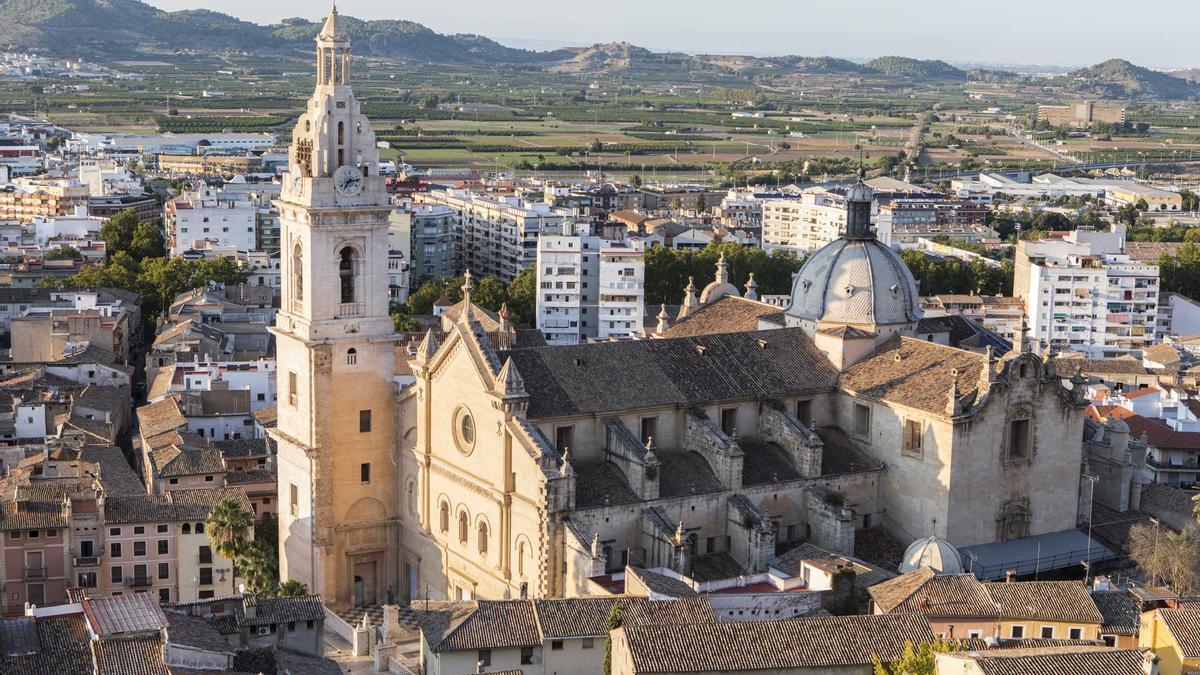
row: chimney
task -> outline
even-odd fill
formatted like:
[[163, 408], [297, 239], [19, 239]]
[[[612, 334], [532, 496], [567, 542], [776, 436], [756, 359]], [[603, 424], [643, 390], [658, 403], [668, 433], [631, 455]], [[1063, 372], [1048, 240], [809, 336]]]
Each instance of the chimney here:
[[1015, 579], [1015, 572], [1011, 570], [1005, 571], [1005, 583], [1012, 583]]
[[1159, 658], [1150, 650], [1148, 649], [1143, 652], [1142, 672], [1146, 675], [1159, 675]]

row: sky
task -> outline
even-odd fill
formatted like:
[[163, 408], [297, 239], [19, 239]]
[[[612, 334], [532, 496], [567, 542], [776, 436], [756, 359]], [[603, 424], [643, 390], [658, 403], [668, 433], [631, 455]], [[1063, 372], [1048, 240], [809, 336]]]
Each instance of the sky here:
[[[1200, 51], [1195, 48], [1194, 28], [1200, 23], [1200, 0], [1010, 0], [990, 3], [973, 0], [608, 0], [597, 2], [573, 0], [454, 0], [447, 2], [382, 2], [378, 0], [338, 0], [340, 13], [366, 19], [408, 19], [443, 33], [477, 33], [510, 45], [534, 48], [625, 41], [658, 51], [674, 50], [698, 53], [827, 56], [860, 59], [891, 55], [980, 63], [1086, 65], [1112, 58], [1124, 58], [1155, 68], [1200, 67]], [[147, 0], [162, 9], [207, 8], [259, 23], [277, 23], [281, 18], [298, 16], [316, 20], [328, 12], [330, 0]]]

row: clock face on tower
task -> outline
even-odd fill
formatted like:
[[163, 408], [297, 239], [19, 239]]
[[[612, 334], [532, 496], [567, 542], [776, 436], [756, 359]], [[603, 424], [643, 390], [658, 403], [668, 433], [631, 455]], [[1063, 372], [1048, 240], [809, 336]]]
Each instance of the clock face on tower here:
[[364, 181], [362, 175], [357, 168], [350, 166], [343, 166], [336, 171], [334, 175], [335, 187], [338, 192], [345, 195], [357, 195], [364, 189]]

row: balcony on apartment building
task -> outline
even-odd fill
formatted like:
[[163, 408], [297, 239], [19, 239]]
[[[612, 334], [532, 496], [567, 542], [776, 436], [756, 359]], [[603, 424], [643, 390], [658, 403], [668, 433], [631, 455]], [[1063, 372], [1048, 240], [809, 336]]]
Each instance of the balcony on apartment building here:
[[28, 581], [45, 580], [47, 577], [47, 568], [43, 566], [27, 567], [24, 568], [24, 579]]

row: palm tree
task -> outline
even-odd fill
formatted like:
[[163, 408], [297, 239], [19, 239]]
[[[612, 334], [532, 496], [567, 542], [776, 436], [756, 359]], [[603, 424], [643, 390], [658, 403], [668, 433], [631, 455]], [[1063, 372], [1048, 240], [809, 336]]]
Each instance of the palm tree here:
[[222, 557], [236, 561], [246, 548], [247, 534], [253, 527], [253, 516], [234, 499], [226, 498], [217, 504], [210, 513], [207, 520], [207, 531], [212, 548]]
[[243, 554], [238, 560], [238, 568], [248, 584], [255, 592], [262, 592], [272, 588], [277, 582], [277, 564], [273, 548], [262, 541], [253, 541], [246, 546]]
[[307, 586], [295, 579], [290, 578], [278, 586], [277, 593], [279, 597], [301, 597], [309, 594], [309, 590]]

